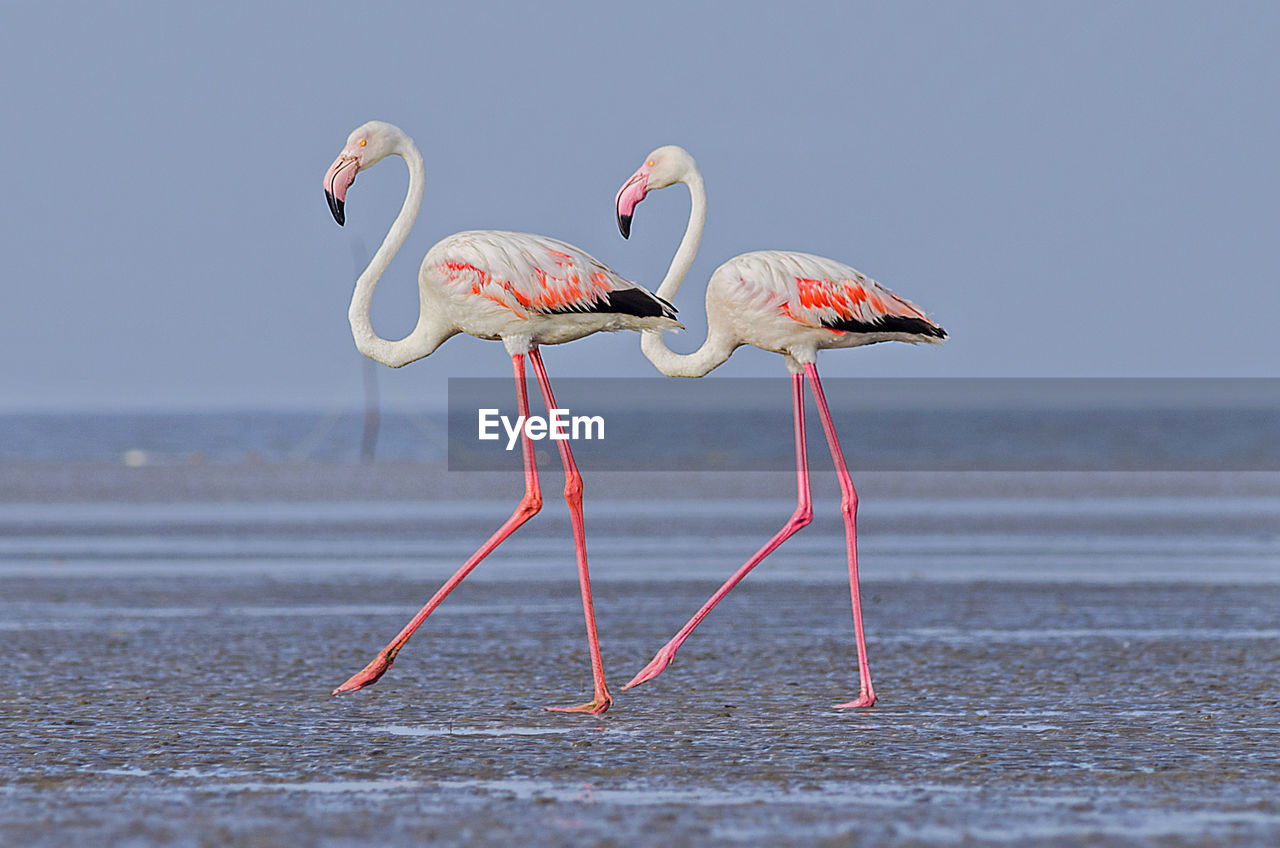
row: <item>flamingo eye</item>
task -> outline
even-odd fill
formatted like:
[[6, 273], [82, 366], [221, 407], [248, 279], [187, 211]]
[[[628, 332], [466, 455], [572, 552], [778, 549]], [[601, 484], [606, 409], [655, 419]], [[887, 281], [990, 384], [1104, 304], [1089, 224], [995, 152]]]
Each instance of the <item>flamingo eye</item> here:
[[360, 145], [359, 146], [363, 147], [367, 146], [367, 139], [360, 139], [358, 143]]
[[648, 168], [649, 167], [653, 167], [655, 164], [654, 160], [650, 159], [647, 163]]

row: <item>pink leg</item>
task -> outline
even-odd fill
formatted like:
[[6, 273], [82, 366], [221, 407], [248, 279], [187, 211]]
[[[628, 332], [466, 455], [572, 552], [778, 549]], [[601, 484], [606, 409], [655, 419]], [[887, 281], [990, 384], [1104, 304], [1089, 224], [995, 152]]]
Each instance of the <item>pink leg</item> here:
[[833, 705], [837, 708], [866, 707], [873, 705], [876, 699], [869, 671], [861, 610], [857, 564], [856, 518], [858, 499], [839, 443], [826, 399], [814, 363], [806, 363], [804, 367], [816, 401], [837, 474], [842, 495], [841, 510], [845, 525], [851, 598], [860, 678], [860, 696], [854, 701]]
[[[453, 589], [495, 548], [541, 509], [542, 502], [532, 443], [526, 435], [521, 441], [525, 476], [525, 494], [509, 519], [467, 560], [387, 646], [363, 669], [335, 690], [332, 694], [355, 691], [376, 682], [391, 666], [397, 654], [416, 630]], [[523, 353], [512, 356], [519, 413], [527, 418], [529, 412], [525, 370]]]
[[804, 377], [796, 373], [792, 376], [795, 425], [795, 440], [797, 475], [798, 503], [796, 510], [784, 526], [719, 588], [686, 624], [623, 689], [628, 689], [650, 680], [660, 674], [674, 658], [676, 651], [714, 606], [757, 565], [792, 535], [812, 521], [812, 511], [806, 452], [803, 397]]
[[[594, 700], [588, 703], [572, 707], [551, 707], [550, 710], [566, 712], [604, 713], [612, 705], [612, 699], [607, 689], [598, 639], [587, 562], [582, 497], [582, 481], [567, 440], [557, 440], [557, 444], [565, 471], [565, 495], [570, 511], [579, 577], [594, 683]], [[549, 413], [557, 407], [539, 350], [535, 347], [529, 355]]]

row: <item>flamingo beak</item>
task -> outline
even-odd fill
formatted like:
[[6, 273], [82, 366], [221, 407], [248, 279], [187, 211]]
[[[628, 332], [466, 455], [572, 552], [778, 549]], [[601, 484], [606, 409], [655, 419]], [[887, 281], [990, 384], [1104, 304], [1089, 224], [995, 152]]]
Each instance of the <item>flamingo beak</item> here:
[[326, 173], [324, 180], [325, 193], [333, 217], [340, 226], [345, 224], [345, 213], [344, 208], [346, 193], [349, 187], [354, 183], [356, 175], [360, 168], [360, 161], [358, 157], [352, 156], [344, 152], [335, 161]]
[[631, 223], [635, 207], [647, 196], [650, 166], [646, 164], [634, 173], [620, 189], [616, 197], [616, 213], [619, 230], [624, 238], [629, 238]]

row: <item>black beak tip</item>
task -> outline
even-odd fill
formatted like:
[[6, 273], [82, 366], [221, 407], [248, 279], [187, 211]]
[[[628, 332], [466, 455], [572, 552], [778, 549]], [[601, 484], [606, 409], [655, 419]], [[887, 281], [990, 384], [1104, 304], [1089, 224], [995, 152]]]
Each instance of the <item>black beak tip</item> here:
[[619, 230], [624, 239], [629, 239], [632, 217], [631, 215], [626, 215], [618, 214], [617, 221]]
[[332, 214], [336, 222], [341, 226], [345, 224], [345, 219], [344, 202], [336, 198], [333, 194], [326, 190], [325, 194]]

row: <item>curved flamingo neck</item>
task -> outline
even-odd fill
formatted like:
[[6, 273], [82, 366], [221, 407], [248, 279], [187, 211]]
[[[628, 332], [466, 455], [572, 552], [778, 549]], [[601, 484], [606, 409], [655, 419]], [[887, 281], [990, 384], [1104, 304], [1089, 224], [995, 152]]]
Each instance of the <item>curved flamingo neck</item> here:
[[348, 315], [353, 337], [359, 351], [367, 357], [392, 367], [399, 367], [431, 354], [450, 334], [429, 310], [420, 290], [420, 315], [414, 330], [402, 339], [395, 341], [378, 336], [372, 326], [370, 313], [373, 294], [382, 275], [403, 244], [418, 215], [425, 188], [425, 168], [423, 158], [412, 140], [405, 136], [398, 140], [392, 152], [405, 160], [409, 171], [409, 184], [403, 205], [379, 248], [357, 280]]
[[[703, 376], [727, 360], [737, 345], [713, 329], [709, 329], [707, 338], [699, 349], [691, 354], [678, 354], [667, 347], [662, 330], [643, 331], [641, 341], [642, 353], [666, 376], [691, 377]], [[679, 181], [688, 186], [691, 198], [690, 214], [685, 232], [665, 276], [656, 293], [669, 302], [673, 301], [698, 252], [706, 220], [706, 195], [702, 177], [696, 166], [691, 163]]]
[[685, 232], [664, 278], [656, 292], [659, 297], [672, 302], [695, 258], [699, 248], [706, 220], [706, 195], [703, 180], [695, 164], [691, 164], [679, 181], [688, 187], [691, 199], [690, 215]]

